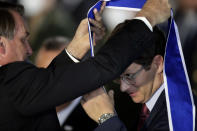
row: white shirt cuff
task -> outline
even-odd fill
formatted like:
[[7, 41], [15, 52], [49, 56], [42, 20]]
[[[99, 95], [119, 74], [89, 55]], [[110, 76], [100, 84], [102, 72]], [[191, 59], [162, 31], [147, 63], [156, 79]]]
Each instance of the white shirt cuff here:
[[75, 58], [65, 49], [65, 50], [68, 55], [75, 63], [79, 63], [80, 61]]
[[153, 33], [153, 28], [149, 21], [144, 17], [135, 17], [134, 19], [140, 20], [144, 22]]

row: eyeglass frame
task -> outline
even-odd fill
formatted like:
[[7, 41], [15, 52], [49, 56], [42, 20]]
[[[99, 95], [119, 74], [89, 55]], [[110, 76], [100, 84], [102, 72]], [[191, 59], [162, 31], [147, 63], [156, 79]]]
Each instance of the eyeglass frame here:
[[127, 81], [129, 80], [133, 82], [134, 82], [137, 76], [144, 68], [143, 65], [141, 68], [134, 73], [130, 74], [124, 74], [120, 76], [121, 80], [125, 82], [126, 84], [131, 85], [131, 82]]

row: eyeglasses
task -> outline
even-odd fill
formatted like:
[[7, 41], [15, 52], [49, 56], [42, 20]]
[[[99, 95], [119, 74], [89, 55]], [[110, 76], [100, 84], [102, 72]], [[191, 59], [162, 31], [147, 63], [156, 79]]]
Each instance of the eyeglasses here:
[[125, 82], [126, 84], [131, 85], [133, 83], [134, 83], [135, 80], [137, 76], [144, 68], [143, 65], [141, 68], [134, 73], [132, 74], [124, 74], [120, 76], [121, 80]]

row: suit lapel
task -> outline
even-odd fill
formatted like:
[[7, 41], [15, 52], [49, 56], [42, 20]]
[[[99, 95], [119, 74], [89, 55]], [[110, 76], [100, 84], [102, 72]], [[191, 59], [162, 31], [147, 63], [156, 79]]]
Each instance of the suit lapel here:
[[[166, 107], [165, 92], [166, 91], [163, 91], [159, 97], [156, 103], [155, 104], [155, 105], [150, 113], [149, 117], [147, 118], [143, 127], [142, 130], [146, 129], [151, 126], [151, 125], [153, 122], [153, 120], [157, 120], [161, 114], [162, 112], [160, 111], [166, 110], [166, 111], [168, 110], [164, 108], [168, 108]], [[167, 117], [167, 112], [166, 115]]]

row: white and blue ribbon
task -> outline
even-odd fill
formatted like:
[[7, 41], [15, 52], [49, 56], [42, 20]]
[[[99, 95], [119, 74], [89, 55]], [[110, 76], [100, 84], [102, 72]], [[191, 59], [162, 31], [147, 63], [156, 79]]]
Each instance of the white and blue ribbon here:
[[[195, 122], [195, 118], [196, 114], [193, 96], [186, 68], [184, 59], [180, 40], [177, 26], [173, 18], [173, 13], [171, 10], [171, 18], [169, 21], [169, 31], [168, 36], [164, 61], [164, 81], [166, 98], [168, 114], [169, 124], [170, 131], [194, 131], [196, 123]], [[146, 1], [147, 0], [108, 0], [107, 5], [106, 3], [106, 8], [116, 8], [118, 9], [139, 11], [143, 6]], [[97, 8], [99, 11], [102, 4], [102, 0], [98, 2], [89, 10], [88, 14], [88, 18], [90, 18], [94, 19], [93, 8]], [[89, 34], [91, 51], [91, 55], [94, 56], [93, 39], [91, 30], [90, 25], [88, 22], [89, 26]]]
[[[104, 8], [112, 8], [117, 9], [128, 10], [139, 11], [143, 6], [146, 1], [147, 0], [136, 0], [138, 1], [134, 0], [101, 0], [97, 2], [94, 6], [90, 8], [88, 12], [87, 17], [92, 19], [96, 18], [94, 16], [93, 10], [96, 8], [98, 10], [100, 10], [101, 6], [103, 1], [107, 1], [106, 7]], [[93, 38], [93, 34], [91, 30], [91, 25], [89, 21], [88, 22], [89, 38], [90, 43], [91, 55], [93, 57], [94, 57], [94, 53]]]
[[168, 38], [167, 40], [164, 64], [164, 82], [165, 88], [168, 113], [169, 125], [171, 131], [194, 131], [195, 129], [195, 118], [196, 114], [194, 102], [191, 88], [187, 72], [183, 54], [179, 35], [178, 29], [176, 24], [173, 18], [173, 13], [171, 10], [171, 17], [169, 21], [169, 29]]
[[[91, 25], [88, 19], [88, 26], [89, 36], [90, 46], [91, 52], [91, 56], [94, 57], [94, 52], [93, 37], [93, 32], [91, 30]], [[97, 10], [101, 10], [100, 9], [102, 5], [102, 1], [98, 1], [94, 6], [89, 9], [87, 16], [88, 18], [95, 19], [93, 11], [96, 7]]]

